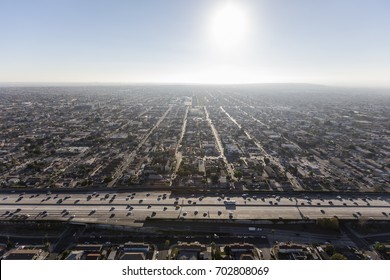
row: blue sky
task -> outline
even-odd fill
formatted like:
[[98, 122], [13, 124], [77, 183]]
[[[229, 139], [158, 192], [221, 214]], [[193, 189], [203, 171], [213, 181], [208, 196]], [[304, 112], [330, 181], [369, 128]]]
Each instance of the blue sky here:
[[[386, 0], [172, 0], [120, 0], [114, 1], [104, 0], [0, 0], [0, 82], [71, 82], [130, 83], [135, 82], [214, 83], [277, 82], [302, 82], [343, 85], [390, 86], [390, 1]], [[224, 49], [214, 41], [215, 33], [210, 33], [214, 19], [220, 9], [232, 2], [245, 18], [245, 35], [233, 49]]]

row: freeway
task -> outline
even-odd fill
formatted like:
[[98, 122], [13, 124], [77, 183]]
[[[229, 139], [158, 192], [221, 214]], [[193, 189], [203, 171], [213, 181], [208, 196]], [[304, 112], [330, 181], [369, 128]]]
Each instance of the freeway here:
[[0, 220], [19, 220], [38, 221], [51, 220], [120, 225], [141, 227], [146, 219], [171, 220], [218, 221], [222, 222], [240, 220], [290, 220], [313, 219], [336, 216], [340, 219], [353, 220], [383, 220], [390, 221], [390, 196], [384, 196], [380, 197], [354, 194], [355, 195], [312, 195], [286, 196], [261, 194], [263, 195], [223, 195], [206, 196], [191, 194], [182, 196], [167, 192], [116, 192], [112, 190], [107, 191], [76, 193], [49, 192], [45, 193], [0, 193]]

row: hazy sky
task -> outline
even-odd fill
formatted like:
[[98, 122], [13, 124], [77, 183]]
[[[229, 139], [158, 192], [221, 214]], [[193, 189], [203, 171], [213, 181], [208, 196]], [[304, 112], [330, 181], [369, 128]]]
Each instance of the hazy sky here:
[[0, 0], [0, 82], [149, 82], [234, 83], [257, 82], [304, 82], [328, 84], [390, 86], [390, 0], [217, 0], [71, 0]]

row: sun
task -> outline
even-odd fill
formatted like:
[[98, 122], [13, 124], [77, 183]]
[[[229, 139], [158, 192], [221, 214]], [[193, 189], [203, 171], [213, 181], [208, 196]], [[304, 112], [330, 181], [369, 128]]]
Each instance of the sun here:
[[210, 31], [211, 39], [214, 45], [219, 49], [229, 51], [236, 49], [240, 45], [241, 45], [245, 38], [248, 30], [248, 15], [244, 11], [241, 6], [236, 3], [231, 1], [225, 3], [222, 7], [219, 7], [213, 15], [211, 21], [211, 26]]

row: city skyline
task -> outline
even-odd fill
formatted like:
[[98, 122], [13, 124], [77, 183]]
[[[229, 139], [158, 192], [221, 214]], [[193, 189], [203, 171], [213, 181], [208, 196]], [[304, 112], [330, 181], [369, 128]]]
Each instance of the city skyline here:
[[84, 83], [109, 84], [149, 83], [231, 84], [262, 83], [308, 83], [343, 86], [389, 87], [390, 82], [388, 78], [390, 57], [388, 50], [390, 46], [389, 32], [390, 20], [387, 16], [390, 6], [387, 1], [305, 1], [194, 1], [170, 1], [147, 3], [139, 1], [117, 1], [108, 5], [101, 1], [58, 1], [0, 1], [0, 29], [3, 39], [0, 48], [0, 83]]

